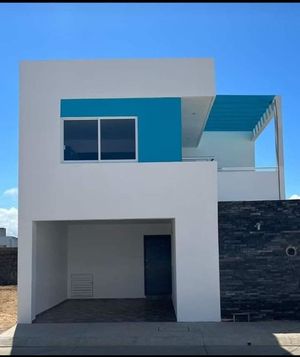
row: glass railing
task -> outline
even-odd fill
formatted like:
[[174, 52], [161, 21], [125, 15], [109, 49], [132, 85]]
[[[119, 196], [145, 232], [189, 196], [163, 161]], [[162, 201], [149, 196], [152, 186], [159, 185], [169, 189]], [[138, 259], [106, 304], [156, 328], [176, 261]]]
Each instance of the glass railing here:
[[182, 161], [215, 161], [215, 157], [213, 156], [198, 156], [196, 157], [184, 157], [183, 156]]
[[259, 172], [272, 171], [270, 172], [276, 171], [279, 169], [276, 167], [222, 167], [217, 169], [219, 170], [217, 171], [224, 172], [234, 172], [238, 171], [239, 172], [244, 171]]
[[[246, 171], [252, 171], [258, 172], [271, 171], [277, 171], [279, 167], [268, 166], [270, 167], [220, 167], [219, 166], [218, 171], [223, 172], [227, 172]], [[184, 157], [183, 156], [182, 161], [186, 162], [201, 161], [215, 161], [215, 157], [213, 156], [198, 156], [196, 157]]]

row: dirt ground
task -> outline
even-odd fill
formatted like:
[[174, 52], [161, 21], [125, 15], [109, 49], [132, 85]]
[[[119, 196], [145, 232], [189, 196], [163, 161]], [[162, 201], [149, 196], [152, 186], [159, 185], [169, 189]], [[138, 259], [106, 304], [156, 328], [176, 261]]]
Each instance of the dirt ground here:
[[17, 318], [17, 286], [13, 285], [9, 285], [11, 286], [0, 286], [0, 333], [8, 329], [14, 325], [16, 324]]

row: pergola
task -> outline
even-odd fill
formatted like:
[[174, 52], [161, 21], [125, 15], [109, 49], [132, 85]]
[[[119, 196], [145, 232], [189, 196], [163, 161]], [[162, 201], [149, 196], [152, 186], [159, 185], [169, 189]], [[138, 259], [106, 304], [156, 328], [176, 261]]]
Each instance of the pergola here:
[[282, 119], [281, 108], [281, 100], [280, 96], [274, 95], [216, 95], [205, 125], [204, 131], [247, 131], [252, 132], [252, 141], [256, 140], [270, 121], [274, 118], [275, 128], [276, 157], [277, 162], [280, 199], [284, 199], [284, 174], [283, 169], [284, 165], [283, 156]]

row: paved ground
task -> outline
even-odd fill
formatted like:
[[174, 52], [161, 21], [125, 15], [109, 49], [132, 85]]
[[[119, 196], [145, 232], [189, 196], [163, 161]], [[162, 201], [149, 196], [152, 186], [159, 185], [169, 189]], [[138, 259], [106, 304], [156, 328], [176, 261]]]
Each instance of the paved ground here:
[[189, 346], [184, 347], [164, 346], [102, 346], [100, 347], [65, 347], [57, 348], [45, 347], [23, 348], [0, 348], [0, 355], [230, 355], [260, 355], [264, 356], [269, 355], [300, 355], [300, 348], [290, 347], [281, 348], [272, 346], [254, 346], [250, 347], [222, 346], [209, 347]]
[[142, 298], [140, 299], [75, 299], [67, 300], [60, 304], [38, 315], [34, 322], [35, 323], [69, 323], [92, 322], [145, 322], [176, 321], [176, 317], [171, 298]]
[[255, 355], [285, 355], [289, 354], [300, 355], [300, 321], [267, 321], [263, 322], [251, 322], [189, 323], [158, 322], [138, 323], [101, 323], [49, 324], [20, 324], [8, 330], [0, 335], [0, 355], [19, 354], [41, 354], [45, 355], [56, 354], [83, 354], [87, 355], [98, 354], [120, 355], [155, 354], [217, 355], [236, 355], [240, 354]]

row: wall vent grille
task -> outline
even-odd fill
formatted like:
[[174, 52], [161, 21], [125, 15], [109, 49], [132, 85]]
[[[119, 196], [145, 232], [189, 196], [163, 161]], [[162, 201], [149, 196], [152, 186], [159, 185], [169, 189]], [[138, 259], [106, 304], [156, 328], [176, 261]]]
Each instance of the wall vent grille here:
[[71, 274], [71, 297], [74, 298], [89, 298], [93, 297], [93, 274]]

